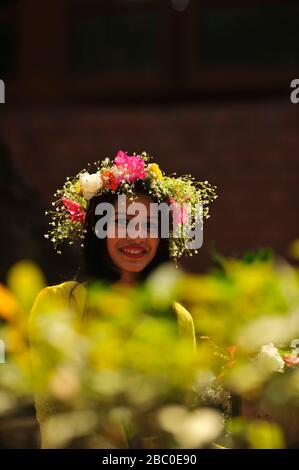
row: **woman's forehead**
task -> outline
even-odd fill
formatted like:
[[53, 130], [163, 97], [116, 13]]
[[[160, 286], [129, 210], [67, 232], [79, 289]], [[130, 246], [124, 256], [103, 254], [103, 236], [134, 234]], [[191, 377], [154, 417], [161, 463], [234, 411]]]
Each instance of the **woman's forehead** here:
[[150, 195], [142, 195], [136, 194], [138, 195], [134, 195], [134, 199], [132, 202], [129, 197], [125, 196], [124, 198], [116, 198], [115, 203], [114, 201], [114, 206], [117, 210], [117, 212], [126, 212], [126, 211], [129, 205], [132, 209], [137, 204], [143, 204], [146, 210], [150, 210], [150, 204], [154, 202]]

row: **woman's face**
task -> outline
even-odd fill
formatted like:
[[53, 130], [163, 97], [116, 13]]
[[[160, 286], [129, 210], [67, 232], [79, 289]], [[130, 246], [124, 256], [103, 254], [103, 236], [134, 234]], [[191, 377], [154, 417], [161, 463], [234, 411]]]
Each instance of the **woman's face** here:
[[[157, 220], [150, 217], [150, 206], [152, 199], [146, 195], [137, 195], [135, 200], [132, 202], [127, 198], [122, 199], [127, 204], [118, 204], [118, 198], [114, 204], [115, 212], [115, 216], [112, 216], [108, 224], [107, 246], [108, 252], [114, 264], [119, 268], [121, 272], [134, 273], [140, 273], [150, 263], [156, 254], [160, 239], [157, 234], [155, 237], [150, 237], [150, 224], [157, 228]], [[135, 218], [138, 215], [138, 223], [134, 224], [137, 231], [142, 229], [139, 225], [139, 220], [144, 233], [139, 233], [137, 237], [133, 237], [132, 231], [128, 225], [131, 219]], [[136, 204], [143, 204], [143, 212], [139, 213], [140, 206], [137, 208]], [[117, 227], [121, 227], [125, 234], [118, 234]], [[129, 216], [126, 209], [130, 204], [130, 214]]]

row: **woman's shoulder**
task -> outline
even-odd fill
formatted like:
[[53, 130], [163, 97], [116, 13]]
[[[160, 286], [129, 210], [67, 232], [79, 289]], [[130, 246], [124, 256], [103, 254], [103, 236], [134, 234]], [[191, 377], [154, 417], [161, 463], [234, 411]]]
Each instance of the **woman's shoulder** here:
[[[48, 322], [52, 322], [52, 319], [63, 318], [76, 319], [80, 318], [84, 310], [86, 289], [85, 289], [84, 285], [76, 281], [67, 281], [62, 283], [45, 287], [39, 292], [34, 302], [30, 312], [28, 324], [28, 331], [31, 344], [35, 339], [39, 337], [40, 330], [44, 331], [47, 327]], [[71, 311], [72, 315], [68, 316]]]
[[41, 300], [39, 299], [46, 297], [60, 298], [69, 297], [70, 294], [78, 295], [86, 290], [85, 289], [84, 285], [76, 281], [72, 280], [71, 281], [67, 281], [57, 284], [49, 286], [44, 287], [38, 294], [37, 299]]
[[66, 306], [70, 306], [70, 302], [74, 302], [76, 307], [80, 308], [83, 304], [85, 299], [85, 289], [84, 285], [76, 281], [67, 281], [58, 284], [44, 287], [37, 295], [31, 310], [30, 318], [34, 317], [38, 313], [44, 312], [48, 312], [51, 310], [55, 311], [57, 307]]
[[55, 293], [64, 292], [68, 292], [75, 288], [79, 286], [83, 286], [79, 282], [74, 280], [69, 280], [71, 281], [67, 281], [63, 282], [53, 285], [46, 286], [41, 292], [51, 292]]

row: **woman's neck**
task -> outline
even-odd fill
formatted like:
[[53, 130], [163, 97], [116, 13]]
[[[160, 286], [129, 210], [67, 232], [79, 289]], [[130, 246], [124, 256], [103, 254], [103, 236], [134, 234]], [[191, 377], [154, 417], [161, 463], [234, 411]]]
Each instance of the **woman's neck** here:
[[137, 277], [135, 273], [130, 272], [126, 271], [122, 271], [121, 276], [118, 282], [119, 283], [123, 285], [131, 286], [135, 286], [137, 283]]

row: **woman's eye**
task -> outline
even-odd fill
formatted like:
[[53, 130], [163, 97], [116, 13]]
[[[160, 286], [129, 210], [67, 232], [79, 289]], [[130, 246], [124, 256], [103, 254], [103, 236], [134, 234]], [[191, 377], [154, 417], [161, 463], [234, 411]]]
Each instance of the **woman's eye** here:
[[[143, 222], [141, 225], [141, 227], [147, 231], [153, 230], [157, 230], [158, 228], [158, 224], [154, 222], [146, 221], [148, 222]], [[116, 225], [123, 226], [127, 226], [130, 221], [130, 219], [116, 219], [115, 222]]]

